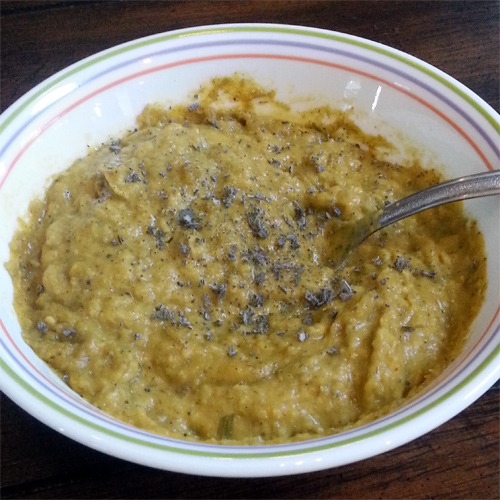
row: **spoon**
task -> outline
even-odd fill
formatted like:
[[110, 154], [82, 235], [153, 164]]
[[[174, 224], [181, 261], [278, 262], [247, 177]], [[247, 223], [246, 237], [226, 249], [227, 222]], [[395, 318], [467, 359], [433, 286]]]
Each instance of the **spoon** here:
[[341, 242], [335, 247], [331, 261], [336, 270], [342, 267], [350, 254], [369, 236], [379, 230], [400, 220], [430, 208], [451, 202], [472, 198], [500, 194], [500, 170], [490, 171], [490, 172], [475, 174], [438, 184], [408, 196], [358, 220], [344, 224], [335, 238]]

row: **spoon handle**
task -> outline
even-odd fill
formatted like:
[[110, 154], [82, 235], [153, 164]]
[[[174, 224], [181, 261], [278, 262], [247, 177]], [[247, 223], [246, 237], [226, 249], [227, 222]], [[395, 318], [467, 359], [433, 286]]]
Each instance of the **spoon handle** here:
[[391, 224], [397, 221], [432, 207], [451, 202], [472, 198], [500, 194], [500, 170], [496, 170], [488, 172], [470, 175], [436, 185], [408, 196], [400, 200], [381, 209], [376, 220], [376, 227], [372, 227], [372, 232]]
[[472, 198], [500, 194], [500, 169], [490, 172], [474, 174], [439, 184], [413, 194], [395, 202], [362, 219], [346, 224], [342, 238], [337, 238], [337, 242], [332, 252], [330, 261], [336, 269], [341, 269], [350, 253], [370, 235], [380, 229], [419, 212], [446, 203]]

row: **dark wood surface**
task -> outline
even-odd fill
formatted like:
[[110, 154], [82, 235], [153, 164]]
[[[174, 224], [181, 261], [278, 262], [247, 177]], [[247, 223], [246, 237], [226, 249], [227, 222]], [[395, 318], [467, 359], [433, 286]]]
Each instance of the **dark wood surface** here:
[[[139, 37], [179, 28], [226, 22], [270, 22], [305, 25], [336, 30], [372, 39], [395, 47], [431, 63], [464, 83], [498, 111], [500, 105], [499, 2], [468, 1], [399, 2], [261, 1], [152, 2], [148, 1], [3, 1], [1, 5], [1, 107], [2, 111], [36, 84], [68, 65], [96, 52]], [[447, 498], [500, 498], [499, 431], [500, 384], [498, 382], [474, 404], [452, 420], [425, 436], [392, 452], [348, 466], [292, 477], [257, 479], [225, 479], [197, 477], [155, 470], [110, 457], [73, 442], [35, 420], [2, 395], [1, 404], [1, 498]]]

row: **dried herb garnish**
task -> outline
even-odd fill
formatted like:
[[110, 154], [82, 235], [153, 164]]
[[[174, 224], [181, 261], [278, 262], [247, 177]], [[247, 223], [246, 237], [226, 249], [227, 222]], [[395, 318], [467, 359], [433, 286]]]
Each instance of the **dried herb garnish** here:
[[353, 293], [352, 289], [348, 283], [344, 280], [342, 280], [340, 284], [340, 287], [338, 291], [338, 295], [341, 300], [345, 302], [346, 301], [350, 299], [353, 295]]
[[372, 261], [375, 265], [380, 266], [381, 264], [381, 260], [379, 256], [378, 256], [374, 259], [372, 259]]
[[116, 154], [120, 153], [121, 150], [120, 141], [116, 141], [112, 140], [109, 147], [110, 151], [111, 151]]
[[431, 278], [435, 278], [436, 274], [437, 274], [435, 270], [434, 270], [427, 272], [423, 270], [420, 270], [420, 274], [423, 276]]
[[253, 250], [250, 249], [242, 251], [241, 254], [242, 261], [246, 263], [251, 261], [257, 265], [262, 265], [268, 262], [268, 258], [266, 254], [265, 255], [264, 249], [256, 245], [255, 245]]
[[334, 295], [331, 289], [327, 287], [325, 287], [314, 294], [306, 290], [305, 294], [305, 298], [308, 303], [312, 307], [316, 309], [332, 301], [334, 297]]
[[402, 326], [402, 328], [403, 332], [408, 333], [410, 333], [414, 331], [415, 329], [414, 327], [408, 326]]
[[249, 226], [252, 231], [254, 235], [261, 239], [265, 239], [268, 234], [268, 230], [264, 226], [264, 224], [262, 220], [263, 210], [258, 208], [254, 208], [247, 214]]
[[249, 305], [245, 310], [240, 312], [240, 316], [241, 322], [245, 325], [247, 325], [252, 324], [254, 315], [255, 314], [253, 309]]
[[272, 160], [268, 160], [268, 163], [272, 165], [277, 168], [280, 168], [281, 166], [281, 162], [278, 160], [274, 158]]
[[236, 355], [236, 351], [234, 349], [232, 345], [230, 345], [228, 351], [228, 356], [232, 357], [232, 356]]
[[142, 182], [143, 179], [142, 178], [138, 173], [131, 169], [129, 169], [130, 171], [128, 175], [124, 178], [124, 182], [129, 183], [138, 182]]
[[300, 245], [298, 237], [294, 232], [292, 232], [287, 235], [287, 238], [290, 242], [290, 248], [292, 249], [296, 249], [300, 248]]
[[285, 246], [286, 240], [285, 236], [284, 235], [280, 235], [277, 239], [277, 244], [278, 248], [283, 248]]
[[212, 285], [210, 285], [210, 289], [216, 293], [218, 294], [218, 300], [221, 301], [224, 297], [226, 293], [226, 285], [224, 284], [219, 284], [215, 283]]
[[301, 275], [304, 271], [304, 266], [303, 264], [297, 268], [295, 268], [295, 275], [294, 280], [296, 285], [298, 285], [299, 284], [301, 279]]
[[147, 227], [147, 234], [149, 234], [153, 236], [155, 240], [156, 244], [156, 247], [161, 251], [164, 247], [164, 243], [163, 238], [164, 234], [163, 231], [157, 228], [153, 225], [151, 225]]
[[252, 292], [250, 298], [249, 304], [253, 307], [260, 307], [263, 305], [264, 299], [262, 292], [257, 294]]
[[306, 226], [307, 222], [304, 209], [299, 205], [297, 201], [293, 201], [294, 207], [294, 220], [296, 221], [297, 225], [297, 226], [300, 230], [304, 230]]
[[[311, 160], [317, 172], [320, 173], [324, 171], [324, 166], [321, 164], [317, 162], [319, 162], [319, 158], [318, 157], [313, 155], [312, 157], [311, 155]], [[321, 151], [320, 153], [322, 153]]]
[[231, 187], [225, 186], [224, 190], [224, 194], [222, 198], [222, 202], [225, 208], [228, 208], [234, 200], [237, 192], [237, 188], [233, 188]]
[[263, 334], [267, 333], [269, 326], [268, 319], [266, 315], [260, 315], [256, 317], [254, 324], [255, 324], [255, 328], [252, 333]]
[[206, 308], [210, 307], [211, 303], [210, 299], [207, 293], [204, 293], [203, 296], [203, 304], [205, 308]]
[[179, 327], [180, 326], [186, 326], [190, 329], [192, 329], [192, 325], [191, 324], [184, 315], [184, 313], [183, 312], [179, 310], [178, 315], [179, 313], [179, 318], [177, 323]]
[[394, 268], [398, 271], [401, 272], [406, 268], [408, 268], [410, 259], [409, 261], [409, 258], [408, 261], [403, 258], [404, 257], [399, 256], [398, 255], [394, 264]]
[[269, 327], [267, 315], [262, 315], [256, 316], [254, 311], [251, 306], [247, 306], [245, 310], [240, 312], [240, 319], [243, 325], [254, 325], [254, 330], [253, 328], [252, 333], [257, 334], [263, 334], [267, 332]]
[[191, 112], [195, 110], [199, 107], [199, 103], [193, 103], [188, 106], [188, 111]]
[[311, 325], [313, 322], [312, 315], [311, 313], [307, 313], [304, 318], [302, 322], [303, 324], [307, 325]]
[[252, 259], [255, 264], [260, 265], [264, 264], [268, 261], [268, 257], [266, 255], [263, 250], [256, 246], [255, 245], [254, 250], [252, 255]]
[[40, 321], [37, 325], [37, 329], [42, 333], [46, 333], [48, 330], [44, 322], [42, 321]]
[[194, 218], [193, 210], [188, 208], [179, 210], [178, 219], [178, 224], [187, 228], [199, 229], [200, 223], [195, 221], [195, 216]]
[[265, 282], [266, 276], [267, 275], [263, 272], [259, 272], [255, 277], [255, 282], [257, 285], [261, 285]]
[[201, 308], [200, 311], [200, 315], [207, 321], [211, 320], [210, 319], [210, 316], [208, 311], [203, 308]]
[[172, 321], [174, 318], [174, 312], [168, 309], [168, 308], [161, 304], [160, 304], [155, 308], [155, 312], [150, 315], [151, 319], [162, 320]]
[[73, 336], [77, 333], [76, 330], [77, 329], [71, 328], [67, 329], [63, 328], [62, 331], [62, 332], [65, 337], [69, 337]]
[[190, 251], [188, 247], [188, 246], [181, 242], [180, 245], [180, 252], [184, 255], [189, 255]]
[[333, 347], [329, 349], [328, 348], [327, 353], [332, 355], [334, 354], [337, 354], [338, 352], [337, 348], [335, 347]]

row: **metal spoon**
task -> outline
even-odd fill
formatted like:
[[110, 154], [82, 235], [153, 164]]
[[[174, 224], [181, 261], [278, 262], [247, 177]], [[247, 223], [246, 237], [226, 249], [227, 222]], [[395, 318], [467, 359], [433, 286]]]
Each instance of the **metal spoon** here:
[[471, 198], [500, 194], [500, 170], [470, 175], [436, 185], [408, 196], [358, 220], [351, 223], [347, 223], [342, 226], [335, 238], [339, 243], [333, 250], [331, 261], [335, 269], [341, 268], [350, 254], [355, 249], [369, 236], [380, 229], [419, 212], [439, 205]]

